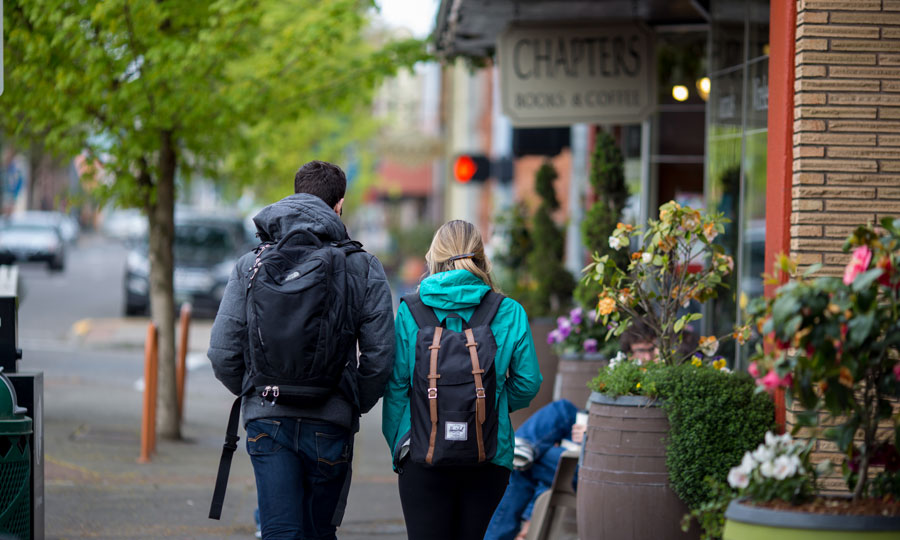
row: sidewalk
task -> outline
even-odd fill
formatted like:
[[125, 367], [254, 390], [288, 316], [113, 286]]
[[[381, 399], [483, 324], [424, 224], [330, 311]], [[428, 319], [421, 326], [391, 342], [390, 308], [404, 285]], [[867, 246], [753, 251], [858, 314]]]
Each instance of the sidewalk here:
[[[146, 334], [146, 319], [98, 319], [76, 323], [69, 340], [71, 351], [27, 351], [30, 367], [45, 371], [45, 485], [47, 538], [143, 538], [237, 539], [254, 538], [253, 511], [256, 505], [252, 469], [245, 450], [243, 433], [234, 459], [221, 522], [207, 519], [207, 515], [232, 398], [216, 380], [204, 356], [212, 321], [194, 321], [189, 338], [189, 373], [187, 377], [185, 413], [181, 441], [158, 440], [156, 454], [150, 464], [137, 465], [142, 394], [134, 388], [143, 371], [143, 341]], [[377, 539], [402, 539], [406, 537], [394, 474], [380, 430], [380, 405], [364, 417], [356, 440], [353, 481], [347, 512], [337, 537], [348, 540]]]

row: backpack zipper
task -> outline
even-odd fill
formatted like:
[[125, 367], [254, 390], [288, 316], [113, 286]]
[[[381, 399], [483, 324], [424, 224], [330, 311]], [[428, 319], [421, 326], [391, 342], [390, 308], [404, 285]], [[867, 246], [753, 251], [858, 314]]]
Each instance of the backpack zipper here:
[[251, 288], [253, 281], [258, 272], [260, 266], [262, 253], [272, 244], [264, 244], [262, 246], [257, 254], [253, 267], [251, 269], [253, 272], [248, 282], [247, 289]]

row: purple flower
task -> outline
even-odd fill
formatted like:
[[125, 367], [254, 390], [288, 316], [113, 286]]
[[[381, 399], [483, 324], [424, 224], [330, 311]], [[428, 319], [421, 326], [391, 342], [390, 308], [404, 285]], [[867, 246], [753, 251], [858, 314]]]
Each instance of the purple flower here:
[[552, 345], [556, 343], [560, 343], [563, 339], [559, 330], [560, 329], [555, 329], [548, 333], [547, 340], [548, 345]]
[[586, 353], [596, 353], [598, 349], [598, 340], [592, 338], [586, 339], [583, 344], [583, 347]]
[[570, 311], [569, 317], [572, 324], [577, 325], [582, 324], [583, 320], [583, 309], [579, 307], [574, 309]]
[[571, 326], [566, 325], [568, 326], [562, 326], [557, 329], [562, 338], [562, 339], [559, 340], [561, 341], [566, 338], [571, 334], [572, 330]]

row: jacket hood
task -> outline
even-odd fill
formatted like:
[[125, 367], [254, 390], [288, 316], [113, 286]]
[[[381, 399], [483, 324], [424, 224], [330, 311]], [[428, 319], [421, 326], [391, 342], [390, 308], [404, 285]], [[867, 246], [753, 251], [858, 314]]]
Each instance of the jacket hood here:
[[456, 310], [473, 307], [480, 303], [482, 298], [490, 289], [482, 280], [467, 270], [460, 269], [443, 272], [429, 276], [421, 282], [419, 292], [423, 303], [429, 307], [446, 310]]
[[321, 199], [314, 195], [302, 193], [288, 196], [262, 209], [253, 219], [261, 241], [277, 241], [288, 232], [297, 228], [303, 228], [314, 234], [325, 242], [345, 240], [348, 235], [345, 227], [339, 216]]

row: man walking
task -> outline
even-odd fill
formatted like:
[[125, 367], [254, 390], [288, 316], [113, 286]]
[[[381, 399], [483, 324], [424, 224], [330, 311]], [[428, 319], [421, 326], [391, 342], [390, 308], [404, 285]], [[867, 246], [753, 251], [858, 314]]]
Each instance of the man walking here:
[[243, 397], [241, 408], [247, 433], [247, 445], [256, 478], [262, 536], [267, 539], [333, 539], [341, 520], [349, 487], [354, 433], [359, 429], [359, 416], [371, 409], [382, 395], [395, 358], [391, 292], [380, 262], [349, 239], [341, 218], [347, 179], [338, 166], [316, 160], [302, 166], [295, 176], [295, 193], [263, 209], [253, 219], [263, 244], [240, 259], [233, 270], [212, 329], [208, 354], [217, 378], [234, 394]]

